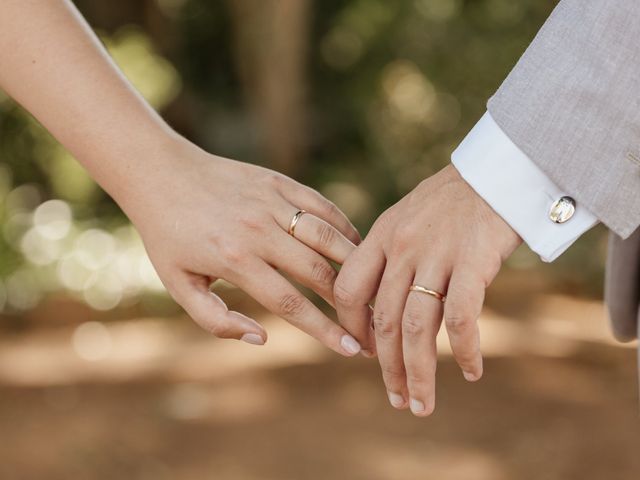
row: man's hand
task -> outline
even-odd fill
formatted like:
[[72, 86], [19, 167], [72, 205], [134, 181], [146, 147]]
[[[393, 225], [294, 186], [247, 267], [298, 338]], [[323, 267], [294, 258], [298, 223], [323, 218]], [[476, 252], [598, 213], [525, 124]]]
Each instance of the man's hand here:
[[[335, 296], [339, 318], [342, 324], [360, 343], [363, 349], [377, 353], [391, 404], [400, 410], [409, 406], [414, 414], [425, 417], [433, 411], [435, 402], [436, 340], [443, 314], [453, 353], [467, 380], [476, 381], [482, 376], [482, 361], [477, 320], [482, 308], [485, 289], [497, 274], [503, 260], [508, 257], [521, 242], [519, 237], [462, 178], [453, 166], [448, 166], [432, 177], [424, 181], [409, 194], [381, 215], [362, 244], [347, 259], [335, 283]], [[444, 303], [434, 296], [418, 291], [409, 291], [412, 284], [447, 295]], [[373, 315], [369, 304], [375, 296]]]

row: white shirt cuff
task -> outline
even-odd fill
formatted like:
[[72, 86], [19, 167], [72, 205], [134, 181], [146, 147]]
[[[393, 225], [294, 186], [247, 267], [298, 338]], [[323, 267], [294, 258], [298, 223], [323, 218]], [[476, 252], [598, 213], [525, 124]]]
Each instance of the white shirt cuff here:
[[549, 216], [550, 208], [555, 201], [568, 194], [560, 189], [507, 136], [487, 112], [469, 133], [452, 155], [452, 162], [461, 175], [480, 196], [517, 232], [528, 246], [546, 262], [553, 261], [584, 233], [598, 223], [597, 218], [584, 207], [578, 204], [572, 217], [565, 223], [559, 224], [552, 221]]

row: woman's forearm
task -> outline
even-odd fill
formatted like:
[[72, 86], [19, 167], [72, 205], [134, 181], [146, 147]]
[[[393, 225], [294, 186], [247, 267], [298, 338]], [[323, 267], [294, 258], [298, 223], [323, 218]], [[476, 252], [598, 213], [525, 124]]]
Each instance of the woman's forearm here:
[[[360, 237], [343, 213], [318, 193], [268, 169], [212, 156], [176, 135], [127, 82], [74, 7], [68, 0], [0, 0], [0, 86], [32, 113], [88, 169], [93, 178], [115, 198], [139, 230], [153, 264], [170, 293], [201, 326], [219, 336], [259, 344], [266, 342], [266, 332], [257, 322], [237, 312], [230, 312], [208, 286], [217, 278], [224, 278], [240, 287], [265, 306], [343, 355], [352, 356], [361, 349], [357, 342], [316, 307], [279, 273], [280, 269], [333, 304], [333, 283], [336, 273], [324, 256], [341, 264]], [[291, 217], [306, 212], [298, 226], [289, 234]]]
[[97, 38], [69, 0], [0, 0], [0, 86], [34, 116], [83, 164], [98, 183], [119, 201], [131, 189], [154, 169], [150, 162], [162, 162], [166, 155], [160, 154], [177, 137], [160, 117], [133, 88], [115, 65]]

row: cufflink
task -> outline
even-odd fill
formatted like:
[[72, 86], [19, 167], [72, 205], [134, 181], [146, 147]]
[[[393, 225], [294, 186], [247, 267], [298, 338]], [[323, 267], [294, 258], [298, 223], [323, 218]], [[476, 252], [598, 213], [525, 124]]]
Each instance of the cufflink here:
[[551, 206], [549, 213], [549, 218], [555, 223], [561, 224], [567, 221], [572, 218], [575, 212], [576, 206], [575, 200], [571, 197], [567, 196], [563, 196], [554, 202]]

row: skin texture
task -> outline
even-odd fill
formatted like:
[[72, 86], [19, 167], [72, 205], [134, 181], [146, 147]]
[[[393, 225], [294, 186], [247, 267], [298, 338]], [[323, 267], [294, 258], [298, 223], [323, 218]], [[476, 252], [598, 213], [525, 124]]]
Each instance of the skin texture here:
[[[175, 168], [167, 167], [154, 176], [154, 180], [139, 187], [137, 196], [125, 200], [125, 208], [141, 234], [152, 262], [170, 293], [199, 325], [219, 337], [242, 339], [259, 345], [266, 341], [266, 332], [257, 322], [237, 312], [228, 311], [221, 299], [209, 291], [209, 285], [218, 278], [223, 278], [241, 288], [267, 308], [337, 352], [347, 356], [358, 353], [359, 347], [346, 331], [328, 318], [280, 274], [279, 270], [316, 292], [333, 306], [333, 286], [337, 273], [326, 258], [342, 264], [359, 240], [357, 233], [343, 214], [330, 202], [313, 190], [273, 171], [211, 155], [184, 141], [171, 156], [181, 160]], [[300, 208], [307, 211], [297, 222], [294, 238], [287, 233], [291, 219]]]
[[[380, 217], [363, 243], [352, 253], [359, 235], [340, 211], [318, 193], [272, 171], [210, 155], [177, 135], [143, 100], [122, 75], [71, 3], [66, 0], [0, 0], [0, 86], [36, 117], [87, 169], [90, 174], [120, 205], [139, 230], [158, 273], [172, 295], [201, 326], [217, 335], [262, 345], [267, 334], [259, 324], [240, 313], [228, 311], [223, 302], [209, 291], [210, 282], [222, 277], [246, 291], [265, 306], [343, 355], [355, 355], [363, 345], [363, 353], [378, 354], [391, 403], [398, 408], [410, 406], [415, 415], [428, 415], [434, 408], [436, 354], [435, 339], [443, 314], [455, 356], [469, 381], [483, 375], [477, 324], [485, 290], [502, 262], [522, 241], [460, 177], [452, 166], [425, 181]], [[332, 304], [335, 298], [342, 327], [334, 324], [284, 279], [281, 272], [310, 287]], [[430, 296], [407, 291], [412, 282], [448, 294], [446, 305]], [[289, 222], [298, 209], [308, 210], [297, 226], [295, 239], [286, 234]], [[324, 257], [345, 264], [334, 284], [335, 272]], [[373, 312], [369, 305], [377, 295]]]
[[[268, 336], [260, 325], [240, 313], [228, 311], [223, 302], [208, 290], [210, 283], [220, 277], [230, 281], [256, 298], [260, 303], [341, 354], [351, 356], [361, 349], [356, 341], [323, 314], [278, 272], [278, 268], [333, 303], [332, 288], [336, 273], [324, 256], [341, 264], [360, 237], [340, 210], [318, 193], [272, 171], [210, 155], [176, 134], [128, 83], [70, 1], [64, 0], [0, 0], [0, 86], [38, 119], [87, 169], [93, 178], [117, 201], [139, 230], [152, 261], [169, 292], [202, 327], [220, 337], [241, 339], [254, 344], [263, 344]], [[287, 234], [289, 222], [298, 209], [308, 210], [297, 226], [295, 239]]]
[[[481, 377], [483, 369], [477, 320], [482, 308], [485, 290], [497, 273], [502, 263], [522, 241], [519, 237], [468, 185], [453, 166], [448, 166], [435, 175], [423, 181], [410, 193], [380, 216], [365, 239], [347, 259], [335, 284], [335, 295], [339, 319], [343, 326], [356, 337], [364, 349], [376, 350], [391, 405], [400, 409], [409, 407], [416, 416], [427, 416], [433, 411], [435, 404], [436, 336], [443, 318], [455, 358], [467, 380], [474, 381]], [[445, 303], [423, 293], [408, 291], [413, 283], [448, 295]], [[375, 296], [375, 307], [370, 308]]]

